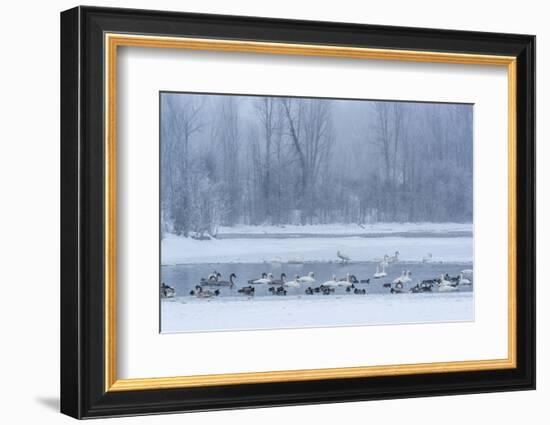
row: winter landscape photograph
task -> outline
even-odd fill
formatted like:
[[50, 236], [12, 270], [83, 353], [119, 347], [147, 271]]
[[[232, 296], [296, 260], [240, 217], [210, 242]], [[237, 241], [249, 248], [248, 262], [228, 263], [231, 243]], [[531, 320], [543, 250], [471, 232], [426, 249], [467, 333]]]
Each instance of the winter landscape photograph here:
[[170, 92], [160, 92], [160, 331], [164, 333], [377, 325], [474, 321], [473, 208], [473, 104]]

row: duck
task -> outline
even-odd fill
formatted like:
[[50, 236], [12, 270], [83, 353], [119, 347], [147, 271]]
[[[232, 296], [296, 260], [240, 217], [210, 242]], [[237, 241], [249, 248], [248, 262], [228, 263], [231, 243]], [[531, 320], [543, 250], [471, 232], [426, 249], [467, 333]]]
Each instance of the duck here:
[[283, 283], [283, 287], [295, 288], [299, 288], [301, 283], [300, 278], [298, 275], [295, 275], [295, 279], [292, 281], [287, 281]]
[[220, 280], [218, 279], [215, 284], [217, 286], [227, 286], [231, 288], [235, 287], [233, 286], [235, 285], [233, 280], [236, 279], [237, 275], [236, 277], [235, 273], [231, 273], [229, 280]]
[[270, 287], [268, 291], [272, 293], [272, 295], [286, 295], [287, 293], [287, 292], [283, 286], [281, 286], [276, 288], [274, 287]]
[[422, 259], [422, 263], [427, 263], [431, 261], [432, 259], [432, 254], [430, 253], [428, 253], [427, 256], [423, 257]]
[[310, 287], [306, 288], [305, 293], [305, 294], [309, 295], [313, 295], [314, 293], [314, 292], [313, 288]]
[[350, 261], [351, 260], [349, 256], [343, 253], [341, 253], [338, 249], [337, 254], [337, 256], [340, 260], [342, 263], [346, 263]]
[[162, 281], [160, 291], [161, 297], [166, 298], [171, 298], [175, 296], [175, 289], [172, 287], [168, 285], [167, 285], [163, 282]]
[[335, 292], [335, 288], [333, 287], [321, 287], [321, 292], [322, 290], [323, 295], [330, 295], [330, 294]]
[[366, 290], [364, 289], [355, 288], [353, 292], [355, 294], [364, 295], [366, 294]]
[[380, 272], [380, 266], [378, 265], [377, 264], [376, 271], [373, 276], [374, 279], [377, 279], [382, 278], [387, 276], [385, 269], [386, 266], [382, 263], [381, 262], [382, 269]]
[[404, 289], [404, 286], [402, 282], [400, 281], [396, 282], [395, 281], [393, 285], [390, 289], [390, 293], [394, 294], [398, 294], [403, 293]]
[[309, 272], [307, 276], [298, 277], [297, 280], [301, 283], [309, 283], [307, 284], [315, 283], [316, 281], [313, 272]]
[[286, 282], [286, 274], [281, 272], [280, 279], [271, 279], [271, 283], [270, 281], [269, 284], [282, 285]]
[[351, 292], [351, 289], [356, 289], [355, 285], [353, 284], [349, 285], [351, 286], [346, 287], [346, 292]]
[[248, 287], [243, 287], [238, 290], [239, 293], [242, 293], [246, 295], [254, 295], [255, 289], [253, 286], [246, 286]]

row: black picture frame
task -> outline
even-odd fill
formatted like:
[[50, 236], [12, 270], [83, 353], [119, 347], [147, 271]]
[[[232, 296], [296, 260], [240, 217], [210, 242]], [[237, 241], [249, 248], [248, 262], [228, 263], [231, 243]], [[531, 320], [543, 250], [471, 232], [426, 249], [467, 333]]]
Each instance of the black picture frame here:
[[[76, 418], [83, 418], [321, 403], [535, 389], [535, 36], [526, 35], [443, 30], [230, 16], [109, 8], [78, 7], [61, 12], [61, 412]], [[130, 33], [289, 43], [298, 43], [441, 52], [513, 56], [517, 58], [517, 268], [522, 271], [517, 277], [517, 367], [512, 369], [286, 382], [114, 392], [105, 392], [104, 291], [104, 144], [104, 32]]]

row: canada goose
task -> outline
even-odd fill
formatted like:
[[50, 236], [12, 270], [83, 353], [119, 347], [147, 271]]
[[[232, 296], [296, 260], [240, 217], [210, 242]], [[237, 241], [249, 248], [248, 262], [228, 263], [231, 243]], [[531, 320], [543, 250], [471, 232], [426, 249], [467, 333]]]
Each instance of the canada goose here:
[[198, 292], [194, 293], [197, 298], [210, 298], [216, 296], [217, 296], [221, 293], [220, 292], [217, 288], [215, 291], [206, 290], [202, 290]]
[[431, 261], [432, 259], [432, 254], [430, 253], [428, 253], [427, 256], [423, 257], [422, 259], [422, 263], [427, 263]]
[[382, 268], [381, 272], [380, 269], [379, 265], [377, 265], [376, 270], [376, 271], [373, 276], [374, 279], [377, 279], [382, 278], [387, 276], [387, 272], [386, 274], [385, 269], [386, 266], [382, 263], [381, 262]]
[[353, 294], [360, 294], [364, 295], [366, 294], [366, 290], [364, 289], [355, 288], [353, 292], [355, 293]]
[[301, 283], [300, 278], [298, 275], [295, 275], [295, 279], [292, 281], [288, 281], [283, 283], [283, 286], [286, 287], [295, 288], [299, 288]]
[[261, 278], [256, 279], [252, 279], [248, 280], [247, 284], [264, 283], [262, 282], [258, 282], [263, 279], [267, 279], [267, 273], [263, 272], [261, 276]]
[[338, 249], [337, 253], [337, 257], [341, 260], [342, 263], [346, 263], [350, 261], [351, 260], [349, 256], [343, 253], [341, 253]]
[[281, 273], [280, 279], [272, 279], [271, 282], [268, 283], [278, 285], [283, 285], [286, 281], [286, 275], [285, 273]]
[[216, 282], [216, 286], [228, 286], [231, 288], [235, 285], [233, 280], [236, 279], [237, 275], [236, 277], [235, 273], [231, 273], [230, 278], [229, 276], [229, 281], [225, 280], [217, 280]]
[[251, 286], [246, 286], [248, 287], [243, 287], [238, 290], [239, 293], [242, 293], [246, 295], [254, 295], [255, 289], [255, 288]]
[[175, 289], [172, 287], [168, 285], [167, 285], [163, 282], [162, 281], [160, 289], [160, 293], [162, 298], [171, 298], [175, 296]]
[[301, 283], [309, 283], [307, 284], [315, 283], [316, 279], [315, 281], [314, 273], [313, 272], [309, 272], [307, 276], [298, 277], [297, 280]]

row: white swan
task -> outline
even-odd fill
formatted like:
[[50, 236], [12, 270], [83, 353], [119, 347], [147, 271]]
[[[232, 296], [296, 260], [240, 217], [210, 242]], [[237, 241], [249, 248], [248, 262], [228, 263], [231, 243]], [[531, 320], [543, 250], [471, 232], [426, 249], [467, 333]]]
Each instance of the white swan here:
[[343, 253], [341, 253], [338, 249], [337, 253], [337, 257], [341, 260], [342, 263], [346, 263], [350, 261], [351, 260], [349, 256]]
[[298, 277], [297, 279], [300, 283], [304, 283], [311, 284], [316, 282], [313, 272], [309, 272], [307, 276]]
[[295, 280], [291, 281], [284, 282], [283, 285], [284, 287], [295, 288], [299, 288], [301, 284], [299, 280], [299, 276], [297, 275], [295, 275]]
[[459, 285], [464, 285], [466, 286], [471, 285], [471, 280], [468, 279], [463, 277], [463, 273], [460, 273], [458, 283], [459, 281]]
[[[352, 287], [356, 281], [358, 283], [354, 276], [352, 279], [352, 275], [349, 273], [347, 273], [346, 278], [338, 280], [338, 286], [343, 287]], [[355, 282], [354, 281], [355, 278]]]
[[272, 273], [269, 273], [268, 275], [259, 279], [257, 279], [251, 282], [253, 284], [268, 284], [272, 282], [274, 278], [273, 277]]
[[402, 283], [404, 283], [406, 278], [407, 278], [407, 275], [405, 270], [403, 270], [401, 276], [400, 276], [393, 280], [393, 284]]
[[333, 275], [331, 280], [324, 282], [321, 286], [330, 287], [334, 287], [341, 286], [339, 285], [343, 282], [337, 280], [337, 279], [335, 275]]
[[458, 288], [451, 283], [450, 281], [446, 280], [444, 275], [441, 275], [440, 278], [439, 288], [439, 292], [453, 292], [458, 291]]
[[394, 256], [387, 256], [387, 262], [390, 263], [398, 262], [399, 260], [399, 255], [400, 255], [399, 251], [395, 251]]
[[380, 269], [379, 265], [377, 265], [376, 271], [373, 276], [373, 278], [377, 279], [382, 278], [387, 276], [387, 274], [385, 271], [385, 267], [386, 267], [383, 262], [382, 264], [381, 262], [382, 268], [381, 272]]

